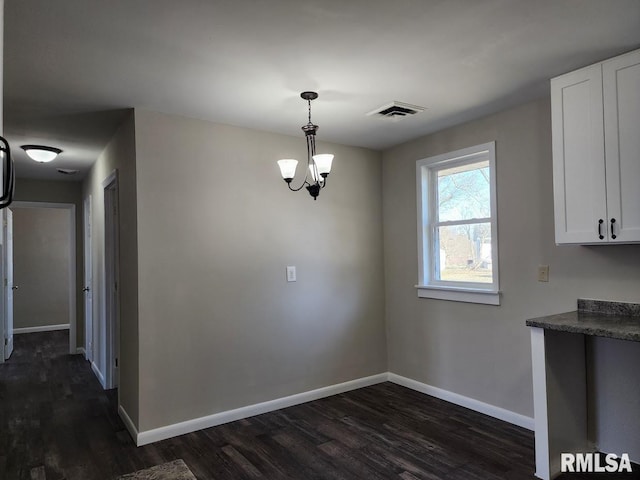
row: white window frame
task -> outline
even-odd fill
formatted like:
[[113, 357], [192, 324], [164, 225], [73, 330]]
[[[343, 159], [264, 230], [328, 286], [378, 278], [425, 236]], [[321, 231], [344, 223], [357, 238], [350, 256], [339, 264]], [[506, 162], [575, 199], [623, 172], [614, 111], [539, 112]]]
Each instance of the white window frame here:
[[[419, 276], [417, 288], [418, 297], [495, 305], [500, 305], [498, 253], [497, 206], [495, 141], [482, 144], [416, 161], [418, 254], [419, 266]], [[490, 199], [491, 217], [488, 221], [481, 219], [485, 223], [491, 223], [492, 283], [471, 283], [444, 281], [435, 279], [435, 233], [437, 213], [435, 190], [435, 178], [438, 170], [477, 162], [488, 161], [490, 173]], [[470, 223], [469, 222], [442, 222], [438, 225], [447, 224]]]

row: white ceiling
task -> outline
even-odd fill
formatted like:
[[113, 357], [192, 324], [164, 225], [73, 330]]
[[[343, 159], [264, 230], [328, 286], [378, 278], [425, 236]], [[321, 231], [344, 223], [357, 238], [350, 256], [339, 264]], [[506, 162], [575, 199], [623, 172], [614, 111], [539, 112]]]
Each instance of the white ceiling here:
[[[318, 90], [320, 97], [313, 104], [313, 122], [320, 125], [319, 140], [380, 149], [549, 94], [548, 78], [640, 46], [640, 0], [627, 0], [109, 0], [12, 0], [5, 2], [4, 73], [5, 132], [14, 150], [19, 177], [70, 179], [54, 172], [57, 167], [82, 169], [81, 178], [110, 138], [127, 108], [134, 107], [182, 115], [303, 137], [299, 128], [306, 122], [306, 104], [298, 97], [301, 90]], [[395, 100], [427, 107], [424, 113], [396, 122], [365, 116], [367, 112]], [[52, 164], [41, 165], [29, 160], [18, 147], [25, 143], [41, 143], [65, 150]]]

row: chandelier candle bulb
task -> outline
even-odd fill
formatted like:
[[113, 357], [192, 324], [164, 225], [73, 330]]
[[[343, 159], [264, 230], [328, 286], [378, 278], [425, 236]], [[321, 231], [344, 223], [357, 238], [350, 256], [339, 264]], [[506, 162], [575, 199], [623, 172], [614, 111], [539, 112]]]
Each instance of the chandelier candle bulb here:
[[[323, 179], [323, 177], [318, 175], [320, 173], [318, 168], [314, 164], [310, 164], [312, 165], [309, 165], [309, 172], [313, 181], [318, 183], [322, 183]], [[316, 171], [317, 172], [319, 173], [317, 175]]]

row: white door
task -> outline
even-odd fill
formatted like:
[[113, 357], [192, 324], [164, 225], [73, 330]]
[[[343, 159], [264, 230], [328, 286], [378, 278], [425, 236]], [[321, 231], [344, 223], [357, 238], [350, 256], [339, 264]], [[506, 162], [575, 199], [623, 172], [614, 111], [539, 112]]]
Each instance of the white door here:
[[92, 256], [92, 244], [91, 221], [92, 209], [91, 196], [84, 199], [84, 285], [83, 289], [84, 295], [85, 342], [85, 358], [91, 362], [93, 359], [93, 309]]
[[604, 151], [604, 136], [602, 90], [602, 67], [598, 64], [552, 79], [551, 84], [552, 118], [553, 183], [554, 190], [555, 236], [557, 244], [568, 243], [582, 244], [608, 242]]
[[4, 235], [5, 255], [4, 259], [5, 265], [5, 342], [4, 356], [7, 360], [11, 355], [13, 351], [13, 293], [18, 287], [13, 284], [13, 224], [12, 211], [6, 208]]
[[611, 242], [635, 242], [640, 241], [640, 112], [640, 50], [615, 58], [603, 63], [604, 115], [605, 135], [606, 163], [607, 205], [608, 216], [607, 223]]

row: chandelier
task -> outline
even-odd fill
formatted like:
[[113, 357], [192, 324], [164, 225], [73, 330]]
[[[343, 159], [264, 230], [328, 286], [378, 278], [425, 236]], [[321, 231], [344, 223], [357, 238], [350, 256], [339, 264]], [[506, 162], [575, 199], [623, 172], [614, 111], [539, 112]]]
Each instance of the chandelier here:
[[277, 162], [283, 178], [291, 191], [298, 191], [305, 187], [311, 196], [316, 200], [322, 188], [326, 187], [326, 179], [331, 170], [331, 166], [334, 154], [316, 154], [316, 149], [315, 136], [319, 127], [311, 122], [311, 101], [319, 97], [316, 92], [305, 91], [300, 94], [301, 98], [307, 101], [308, 105], [308, 123], [301, 127], [305, 134], [307, 146], [307, 162], [308, 168], [305, 173], [303, 183], [297, 188], [292, 187], [292, 182], [295, 174], [298, 161], [294, 159], [282, 159]]

